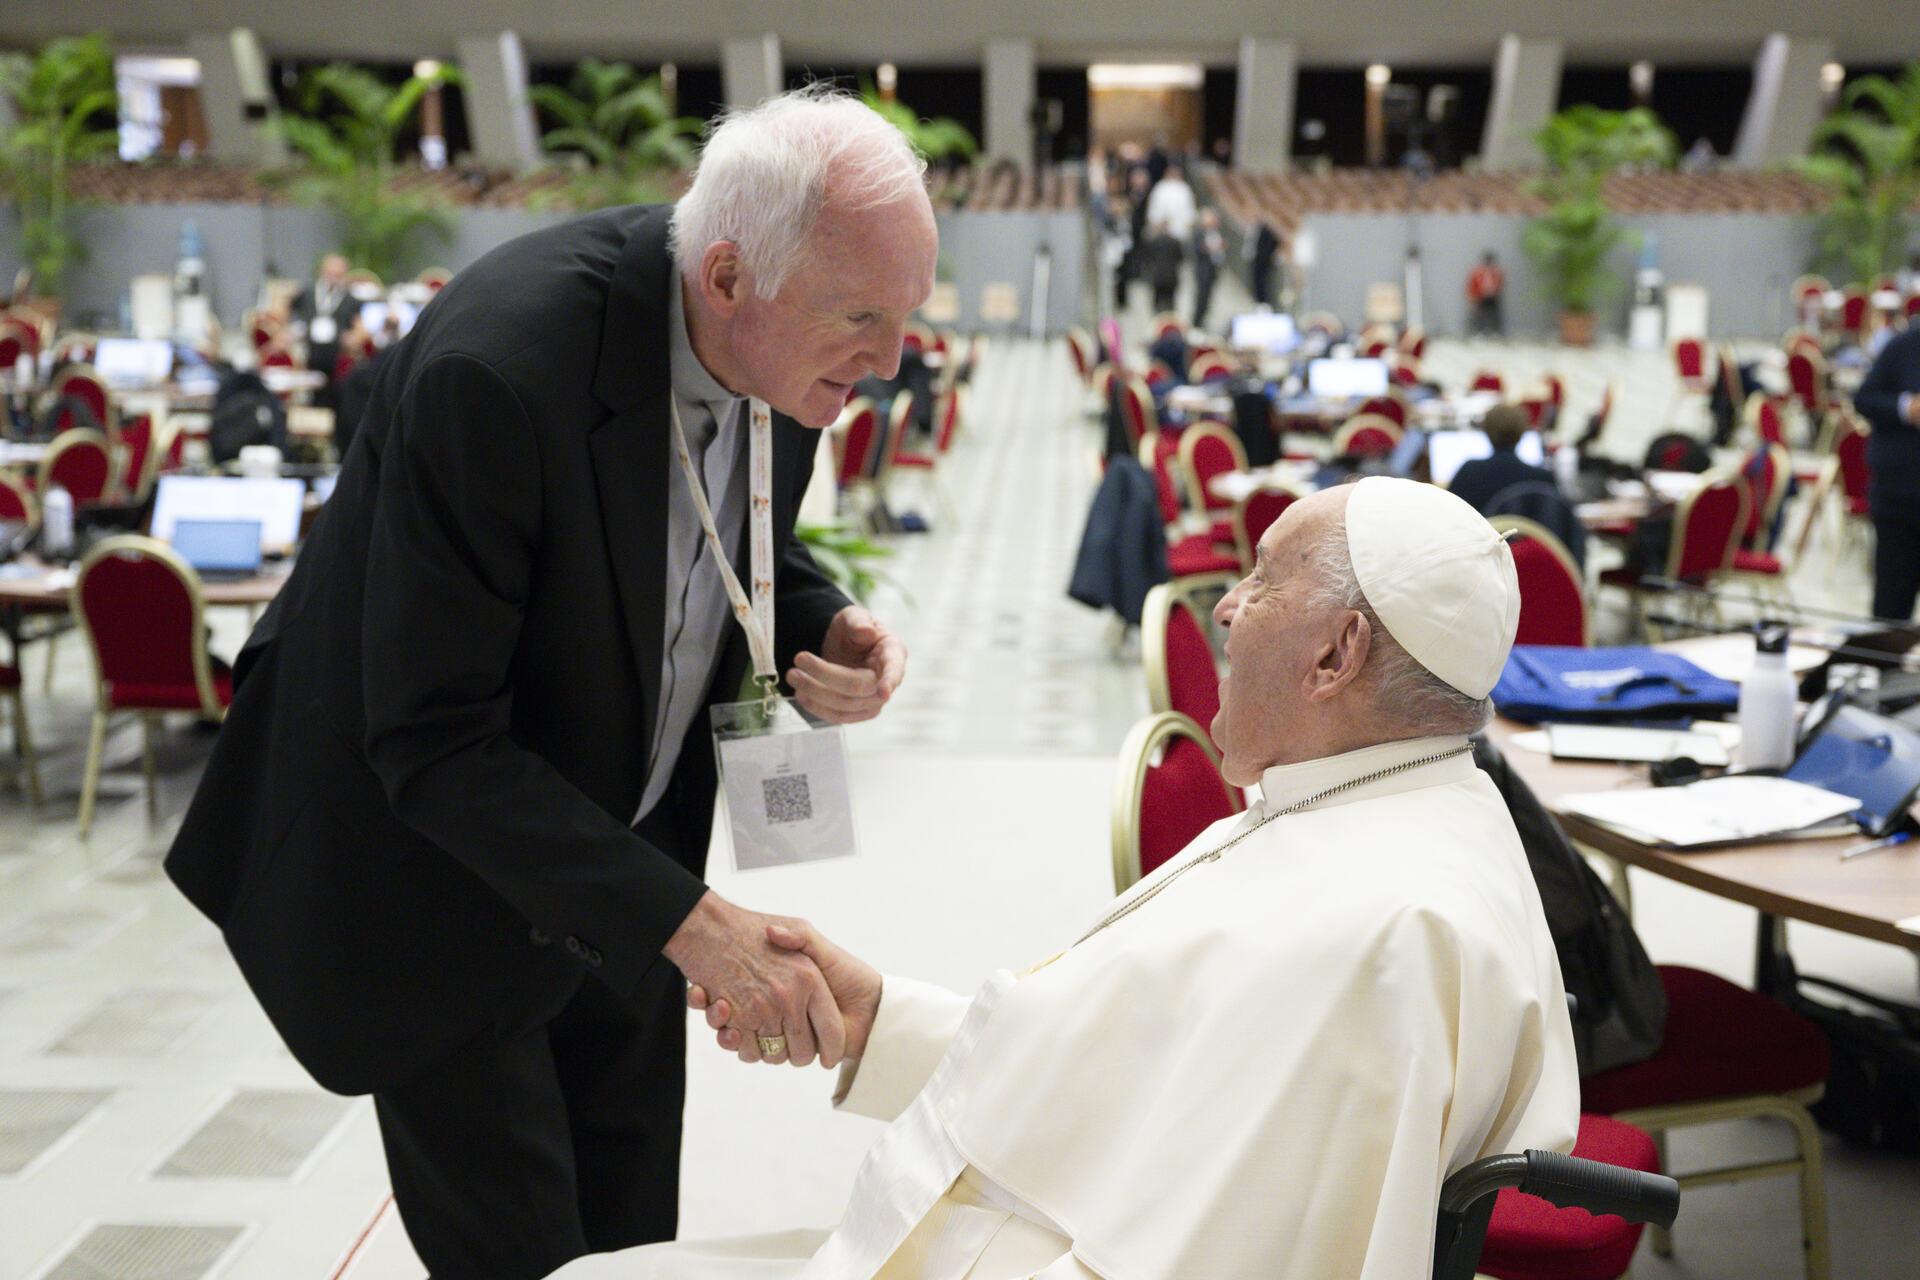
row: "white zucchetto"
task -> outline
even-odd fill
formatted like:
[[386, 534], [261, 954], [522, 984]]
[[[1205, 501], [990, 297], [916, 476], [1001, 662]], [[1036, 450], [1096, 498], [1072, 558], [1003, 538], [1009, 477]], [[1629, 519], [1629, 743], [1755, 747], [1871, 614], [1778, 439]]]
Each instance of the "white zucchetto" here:
[[1437, 486], [1406, 479], [1376, 476], [1359, 480], [1347, 503], [1345, 521], [1350, 556], [1358, 584], [1386, 631], [1422, 666], [1468, 697], [1484, 698], [1497, 682], [1517, 632], [1520, 601], [1515, 565], [1504, 540], [1469, 503]]

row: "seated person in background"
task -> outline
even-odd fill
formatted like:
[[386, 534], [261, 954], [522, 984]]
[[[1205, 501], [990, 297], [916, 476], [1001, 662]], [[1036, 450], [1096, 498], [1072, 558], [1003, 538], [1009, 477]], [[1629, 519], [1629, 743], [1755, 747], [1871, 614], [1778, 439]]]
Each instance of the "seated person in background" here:
[[1490, 515], [1487, 504], [1500, 491], [1520, 481], [1538, 480], [1553, 485], [1555, 479], [1550, 471], [1527, 463], [1518, 457], [1517, 449], [1530, 424], [1524, 411], [1511, 403], [1500, 403], [1488, 410], [1479, 426], [1494, 450], [1489, 457], [1470, 460], [1461, 465], [1447, 488], [1484, 515]]
[[1489, 457], [1470, 460], [1461, 465], [1447, 487], [1485, 516], [1518, 515], [1538, 522], [1559, 538], [1578, 566], [1584, 567], [1585, 530], [1571, 502], [1562, 494], [1551, 471], [1523, 461], [1516, 450], [1530, 426], [1525, 412], [1515, 405], [1503, 403], [1490, 408], [1480, 426], [1494, 450]]
[[[850, 1111], [897, 1119], [865, 1160], [838, 1230], [725, 1242], [657, 1245], [574, 1260], [554, 1280], [748, 1276], [1213, 1280], [1228, 1277], [1403, 1280], [1428, 1274], [1439, 1186], [1448, 1173], [1481, 1156], [1533, 1147], [1570, 1150], [1579, 1111], [1574, 1052], [1559, 967], [1532, 876], [1505, 803], [1469, 753], [1518, 623], [1518, 583], [1506, 544], [1462, 501], [1431, 485], [1377, 476], [1301, 499], [1261, 537], [1257, 567], [1218, 606], [1232, 667], [1212, 729], [1229, 781], [1263, 792], [1249, 812], [1218, 823], [1126, 894], [1061, 954], [1019, 974], [1000, 970], [969, 1000], [879, 972], [812, 933], [772, 928], [771, 940], [816, 959], [847, 1019], [848, 1054], [835, 1102]], [[723, 1047], [758, 1061], [757, 1039], [717, 1000], [706, 1011]]]

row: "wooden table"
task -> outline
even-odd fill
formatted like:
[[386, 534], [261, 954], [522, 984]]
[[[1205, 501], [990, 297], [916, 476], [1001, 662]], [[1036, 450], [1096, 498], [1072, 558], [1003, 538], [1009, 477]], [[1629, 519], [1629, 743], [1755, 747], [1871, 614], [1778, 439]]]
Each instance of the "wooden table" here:
[[1839, 852], [1862, 841], [1860, 835], [1815, 839], [1778, 839], [1708, 849], [1680, 850], [1658, 847], [1558, 809], [1557, 799], [1568, 794], [1647, 786], [1644, 771], [1620, 764], [1564, 761], [1509, 744], [1511, 736], [1528, 728], [1500, 718], [1488, 729], [1516, 772], [1527, 781], [1572, 839], [1627, 864], [1754, 908], [1767, 915], [1806, 922], [1920, 952], [1920, 840], [1843, 862]]
[[[64, 613], [70, 606], [73, 571], [40, 564], [14, 563], [0, 567], [0, 629], [8, 638], [12, 660], [18, 664], [21, 643], [28, 638], [22, 633], [28, 617]], [[201, 582], [201, 595], [207, 606], [238, 606], [256, 608], [271, 601], [286, 582], [291, 565], [281, 563], [249, 578]]]

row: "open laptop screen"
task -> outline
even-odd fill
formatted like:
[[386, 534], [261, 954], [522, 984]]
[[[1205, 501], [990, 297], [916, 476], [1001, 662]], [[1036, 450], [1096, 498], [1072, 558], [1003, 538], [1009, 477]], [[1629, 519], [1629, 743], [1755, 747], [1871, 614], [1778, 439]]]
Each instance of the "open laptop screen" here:
[[172, 542], [175, 524], [181, 520], [257, 520], [262, 549], [268, 553], [291, 552], [298, 540], [307, 484], [299, 478], [166, 475], [158, 480], [149, 532], [157, 539]]
[[1384, 395], [1389, 391], [1389, 372], [1385, 361], [1376, 358], [1360, 357], [1340, 358], [1328, 357], [1310, 361], [1308, 365], [1308, 392], [1315, 396], [1328, 399], [1357, 398]]
[[242, 575], [258, 571], [261, 563], [261, 521], [245, 519], [183, 519], [175, 520], [171, 541], [173, 548], [201, 574]]
[[[1435, 431], [1428, 439], [1429, 476], [1435, 484], [1447, 485], [1462, 465], [1470, 460], [1492, 456], [1492, 444], [1485, 433], [1476, 429]], [[1515, 453], [1521, 460], [1535, 466], [1545, 466], [1544, 445], [1538, 432], [1528, 430], [1521, 437]]]
[[1238, 350], [1258, 350], [1277, 355], [1289, 353], [1299, 345], [1300, 337], [1292, 315], [1278, 312], [1251, 312], [1233, 316], [1229, 332], [1229, 345]]
[[1785, 772], [1786, 778], [1858, 798], [1861, 807], [1851, 815], [1867, 833], [1876, 836], [1888, 835], [1900, 825], [1920, 788], [1920, 733], [1895, 720], [1847, 704], [1835, 705], [1822, 724], [1801, 745], [1796, 758]]
[[95, 370], [101, 381], [112, 387], [131, 388], [155, 386], [167, 382], [172, 372], [174, 357], [173, 344], [163, 339], [105, 338], [97, 340], [93, 362]]

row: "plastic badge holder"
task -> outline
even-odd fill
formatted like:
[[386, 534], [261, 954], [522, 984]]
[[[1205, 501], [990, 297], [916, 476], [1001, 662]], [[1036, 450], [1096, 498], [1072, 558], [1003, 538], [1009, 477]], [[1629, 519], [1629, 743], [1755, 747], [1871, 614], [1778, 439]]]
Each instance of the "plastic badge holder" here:
[[843, 729], [812, 718], [786, 699], [776, 697], [714, 706], [710, 714], [726, 805], [734, 868], [741, 871], [852, 856], [857, 852], [851, 809], [849, 775]]

